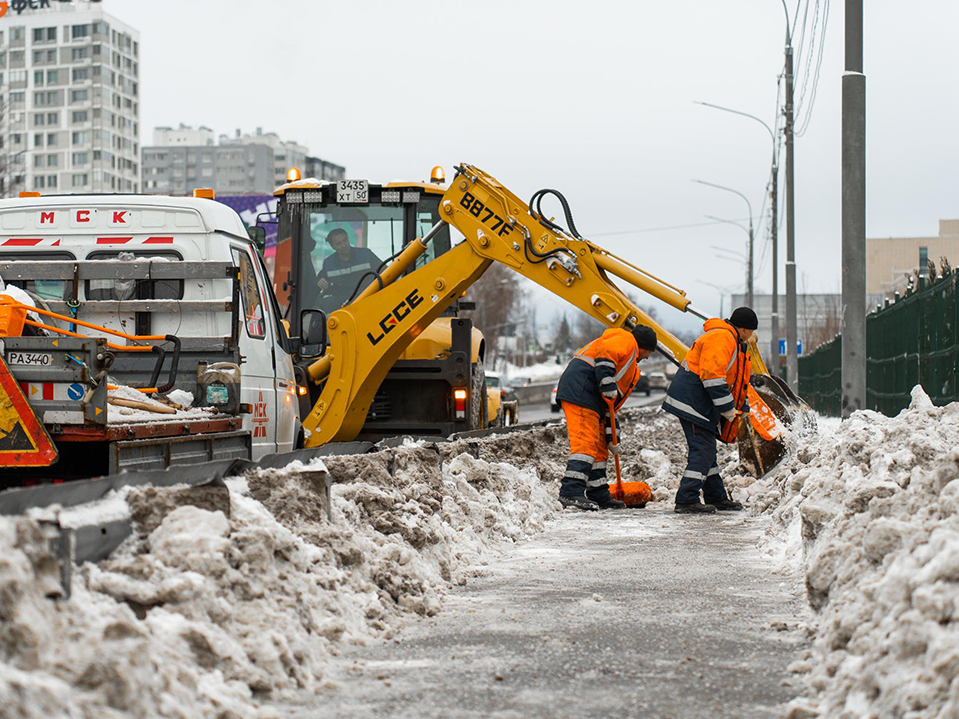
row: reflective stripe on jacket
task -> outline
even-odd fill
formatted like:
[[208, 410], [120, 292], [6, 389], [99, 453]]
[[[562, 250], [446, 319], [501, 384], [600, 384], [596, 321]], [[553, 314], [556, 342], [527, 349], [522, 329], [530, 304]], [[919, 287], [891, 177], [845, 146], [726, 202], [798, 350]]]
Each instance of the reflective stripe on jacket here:
[[616, 409], [618, 409], [630, 394], [638, 381], [640, 374], [637, 362], [638, 346], [631, 332], [620, 328], [609, 328], [597, 339], [580, 349], [564, 370], [557, 389], [557, 402], [564, 401], [596, 411], [603, 417], [607, 407], [601, 392], [617, 389]]
[[713, 318], [704, 323], [704, 332], [693, 345], [669, 387], [663, 405], [665, 411], [704, 427], [718, 434], [721, 427], [720, 421], [722, 413], [748, 407], [747, 392], [750, 376], [750, 360], [744, 343], [740, 341], [735, 329], [724, 320]]

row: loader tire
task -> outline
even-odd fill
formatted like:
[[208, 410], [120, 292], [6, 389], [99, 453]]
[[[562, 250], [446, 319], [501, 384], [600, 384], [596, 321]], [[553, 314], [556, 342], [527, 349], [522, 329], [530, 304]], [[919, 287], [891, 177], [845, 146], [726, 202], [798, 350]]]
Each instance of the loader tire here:
[[472, 365], [471, 369], [470, 416], [470, 430], [486, 428], [488, 421], [488, 408], [487, 389], [484, 364], [478, 362]]

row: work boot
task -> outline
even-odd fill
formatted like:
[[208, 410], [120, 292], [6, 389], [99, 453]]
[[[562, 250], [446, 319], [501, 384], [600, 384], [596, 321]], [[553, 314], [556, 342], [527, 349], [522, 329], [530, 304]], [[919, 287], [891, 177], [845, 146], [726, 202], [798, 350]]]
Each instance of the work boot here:
[[586, 511], [596, 511], [600, 509], [600, 505], [588, 499], [584, 496], [560, 496], [559, 499], [560, 504], [565, 508], [575, 508]]
[[744, 508], [742, 503], [727, 498], [727, 499], [716, 501], [712, 501], [709, 503], [719, 511], [742, 511]]
[[625, 502], [610, 497], [603, 500], [591, 500], [596, 502], [601, 510], [612, 509], [624, 509], [628, 507]]
[[675, 513], [715, 513], [718, 509], [711, 504], [705, 504], [697, 502], [683, 504], [677, 503], [674, 508]]

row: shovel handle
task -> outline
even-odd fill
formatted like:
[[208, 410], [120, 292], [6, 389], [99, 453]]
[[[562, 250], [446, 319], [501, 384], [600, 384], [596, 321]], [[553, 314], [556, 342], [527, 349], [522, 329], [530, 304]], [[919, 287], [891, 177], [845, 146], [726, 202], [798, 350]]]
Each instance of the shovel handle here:
[[[618, 441], [616, 425], [614, 404], [612, 400], [606, 400], [608, 406], [612, 440], [613, 444], [618, 446]], [[614, 462], [616, 474], [616, 484], [621, 494], [623, 491], [622, 486], [620, 458], [618, 454], [614, 454]]]

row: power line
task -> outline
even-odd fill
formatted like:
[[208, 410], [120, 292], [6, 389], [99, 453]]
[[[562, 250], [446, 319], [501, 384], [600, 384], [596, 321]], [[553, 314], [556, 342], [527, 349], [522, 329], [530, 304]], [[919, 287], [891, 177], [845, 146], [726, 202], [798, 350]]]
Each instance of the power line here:
[[[640, 234], [644, 233], [684, 229], [722, 224], [716, 221], [705, 222], [679, 225], [656, 227], [596, 233], [587, 233], [591, 237], [595, 237], [630, 234]], [[744, 217], [746, 218], [738, 218], [737, 221], [748, 221], [755, 218]]]
[[797, 136], [803, 136], [810, 123], [815, 102], [823, 56], [829, 15], [829, 0], [824, 0], [822, 32], [811, 93], [810, 97], [809, 106], [799, 128], [796, 132]]

